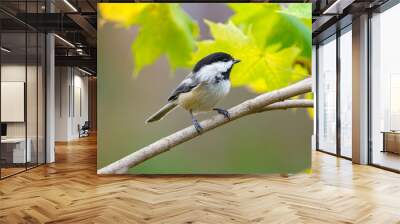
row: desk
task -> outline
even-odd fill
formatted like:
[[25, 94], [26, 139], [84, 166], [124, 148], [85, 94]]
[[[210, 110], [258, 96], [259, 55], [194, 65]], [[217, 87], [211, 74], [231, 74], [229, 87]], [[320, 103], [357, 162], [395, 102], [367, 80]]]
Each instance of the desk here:
[[31, 145], [32, 143], [30, 138], [27, 139], [27, 143], [26, 152], [25, 151], [25, 138], [4, 138], [6, 139], [1, 139], [2, 151], [1, 153], [3, 158], [1, 159], [5, 159], [7, 164], [8, 163], [22, 163], [31, 162]]
[[383, 136], [383, 148], [382, 152], [390, 152], [398, 154], [400, 154], [400, 132], [398, 131], [384, 131], [382, 132]]

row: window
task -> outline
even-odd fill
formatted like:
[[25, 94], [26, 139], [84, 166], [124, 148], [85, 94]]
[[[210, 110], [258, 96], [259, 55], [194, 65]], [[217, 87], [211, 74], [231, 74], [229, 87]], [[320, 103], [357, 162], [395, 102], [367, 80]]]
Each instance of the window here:
[[371, 107], [370, 115], [371, 125], [371, 137], [372, 145], [370, 157], [373, 164], [397, 170], [400, 170], [400, 90], [400, 68], [399, 57], [400, 47], [399, 43], [400, 35], [397, 28], [400, 20], [400, 5], [397, 5], [379, 14], [375, 14], [371, 19], [372, 39], [371, 60], [371, 97], [370, 101]]
[[[45, 35], [31, 27], [0, 11], [0, 17], [7, 18], [11, 25], [4, 23], [0, 23], [0, 45], [1, 49], [0, 66], [0, 87], [1, 93], [0, 102], [1, 132], [2, 137], [0, 147], [0, 178], [4, 178], [11, 175], [18, 173], [45, 163], [45, 57]], [[39, 12], [41, 4], [38, 0], [33, 2], [18, 2], [18, 13], [34, 13]], [[4, 4], [14, 4], [11, 2], [1, 2], [0, 7]]]
[[336, 72], [336, 36], [333, 36], [323, 43], [318, 48], [318, 92], [318, 149], [324, 151], [332, 153], [336, 153]]
[[351, 25], [342, 31], [340, 38], [340, 154], [345, 157], [352, 158], [352, 38]]

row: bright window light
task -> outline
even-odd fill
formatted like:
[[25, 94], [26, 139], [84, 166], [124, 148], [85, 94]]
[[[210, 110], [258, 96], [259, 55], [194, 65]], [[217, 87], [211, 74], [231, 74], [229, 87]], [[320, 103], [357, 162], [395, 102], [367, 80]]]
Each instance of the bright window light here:
[[10, 53], [12, 51], [6, 48], [2, 47], [1, 46], [1, 51], [3, 51], [7, 53]]
[[74, 12], [78, 12], [78, 10], [67, 0], [63, 0], [65, 4], [69, 6]]
[[78, 67], [78, 70], [90, 76], [91, 76], [93, 75], [89, 72]]
[[58, 38], [58, 39], [62, 41], [71, 47], [75, 48], [75, 45], [74, 45], [70, 42], [60, 36], [56, 34], [53, 35]]

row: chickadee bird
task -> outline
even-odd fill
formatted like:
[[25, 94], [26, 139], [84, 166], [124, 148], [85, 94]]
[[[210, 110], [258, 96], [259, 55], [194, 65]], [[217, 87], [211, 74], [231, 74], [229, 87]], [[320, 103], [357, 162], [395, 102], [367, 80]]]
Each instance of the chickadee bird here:
[[230, 118], [228, 111], [220, 108], [213, 108], [217, 103], [229, 93], [231, 84], [230, 83], [230, 73], [234, 64], [240, 62], [240, 60], [235, 59], [229, 54], [221, 52], [217, 52], [209, 55], [200, 60], [195, 66], [190, 74], [181, 82], [168, 99], [168, 103], [157, 112], [151, 116], [146, 121], [146, 123], [157, 121], [161, 119], [178, 105], [190, 112], [192, 118], [192, 122], [198, 133], [202, 132], [202, 128], [194, 115], [200, 112], [204, 112], [214, 110], [223, 115], [228, 119]]

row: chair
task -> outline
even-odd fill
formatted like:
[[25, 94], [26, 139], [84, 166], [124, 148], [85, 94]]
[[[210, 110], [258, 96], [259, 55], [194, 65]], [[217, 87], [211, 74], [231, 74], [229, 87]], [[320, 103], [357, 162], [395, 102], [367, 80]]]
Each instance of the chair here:
[[90, 136], [89, 135], [89, 130], [90, 128], [89, 121], [85, 121], [85, 122], [80, 128], [80, 125], [78, 125], [79, 137], [79, 138], [84, 137]]

